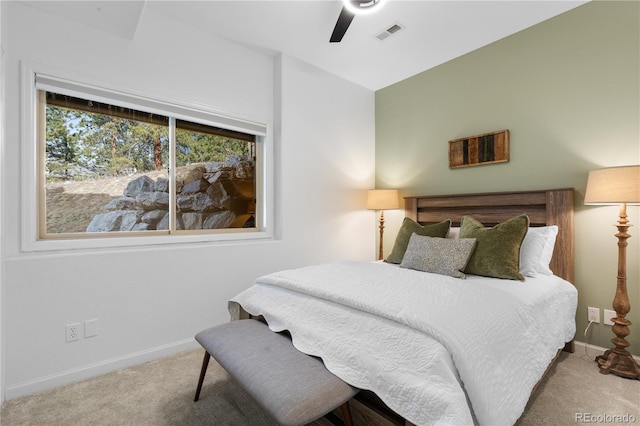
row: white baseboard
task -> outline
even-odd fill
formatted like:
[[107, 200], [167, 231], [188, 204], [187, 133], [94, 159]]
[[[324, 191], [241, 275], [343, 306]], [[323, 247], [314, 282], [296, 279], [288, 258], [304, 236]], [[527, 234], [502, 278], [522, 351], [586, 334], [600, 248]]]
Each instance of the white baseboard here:
[[68, 384], [100, 375], [121, 369], [130, 367], [177, 353], [182, 351], [199, 347], [196, 341], [192, 338], [152, 348], [142, 351], [111, 359], [69, 370], [48, 376], [42, 377], [26, 382], [11, 386], [7, 386], [5, 390], [5, 399], [9, 400], [28, 395], [48, 389]]
[[[589, 351], [594, 353], [593, 354], [594, 358], [596, 357], [594, 356], [602, 355], [609, 348], [605, 348], [598, 346], [575, 340], [576, 349], [576, 353], [578, 350], [583, 351], [584, 351], [585, 346]], [[632, 355], [636, 362], [640, 364], [640, 356]], [[580, 349], [576, 348], [580, 345]]]

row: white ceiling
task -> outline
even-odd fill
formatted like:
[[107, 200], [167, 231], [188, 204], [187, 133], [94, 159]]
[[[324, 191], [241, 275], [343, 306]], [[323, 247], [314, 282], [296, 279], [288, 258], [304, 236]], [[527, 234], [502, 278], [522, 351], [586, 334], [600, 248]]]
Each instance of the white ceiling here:
[[[142, 15], [148, 11], [165, 14], [210, 33], [246, 45], [275, 53], [282, 52], [373, 90], [380, 89], [498, 40], [581, 5], [587, 2], [582, 0], [542, 0], [528, 1], [520, 0], [480, 1], [388, 0], [380, 10], [374, 14], [356, 16], [341, 43], [332, 43], [328, 41], [343, 4], [336, 0], [306, 0], [162, 1], [157, 0], [137, 1], [92, 0], [88, 1], [23, 1], [28, 5], [42, 9], [123, 37], [134, 39], [137, 26]], [[374, 36], [394, 24], [399, 24], [405, 28], [382, 42]]]

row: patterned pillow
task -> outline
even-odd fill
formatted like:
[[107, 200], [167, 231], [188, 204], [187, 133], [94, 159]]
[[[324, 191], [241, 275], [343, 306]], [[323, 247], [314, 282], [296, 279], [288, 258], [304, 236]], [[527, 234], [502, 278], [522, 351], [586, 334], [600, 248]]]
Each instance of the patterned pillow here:
[[476, 247], [465, 269], [464, 273], [507, 279], [524, 281], [524, 277], [519, 271], [520, 250], [529, 226], [529, 219], [527, 215], [522, 215], [496, 225], [491, 228], [487, 228], [471, 216], [463, 216], [461, 223], [460, 238], [476, 238]]
[[474, 249], [476, 242], [474, 238], [460, 239], [434, 238], [426, 236], [420, 236], [414, 233], [411, 237], [400, 267], [407, 268], [460, 278], [465, 278], [465, 274], [461, 272], [465, 267]]
[[445, 238], [448, 234], [451, 222], [450, 220], [446, 220], [437, 224], [423, 226], [408, 218], [405, 218], [398, 233], [392, 251], [385, 260], [387, 262], [397, 264], [401, 263], [409, 242], [410, 238], [413, 233], [424, 236]]

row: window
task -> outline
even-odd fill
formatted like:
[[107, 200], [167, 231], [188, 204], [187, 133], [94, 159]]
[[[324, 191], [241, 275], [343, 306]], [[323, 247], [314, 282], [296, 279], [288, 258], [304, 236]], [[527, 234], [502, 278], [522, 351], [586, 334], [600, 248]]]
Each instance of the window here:
[[34, 73], [36, 113], [35, 117], [37, 209], [36, 241], [77, 240], [111, 240], [164, 236], [172, 238], [190, 236], [210, 236], [229, 234], [261, 234], [265, 229], [264, 143], [267, 126], [191, 108], [88, 86]]

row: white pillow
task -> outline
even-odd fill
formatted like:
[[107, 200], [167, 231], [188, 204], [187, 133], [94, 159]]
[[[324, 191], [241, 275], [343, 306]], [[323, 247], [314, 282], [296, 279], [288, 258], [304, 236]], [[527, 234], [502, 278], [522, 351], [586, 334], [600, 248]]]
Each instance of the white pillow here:
[[529, 228], [521, 246], [520, 255], [520, 273], [525, 276], [532, 277], [536, 277], [538, 273], [546, 275], [554, 275], [549, 266], [553, 254], [558, 228], [555, 224], [554, 226], [534, 227]]
[[460, 227], [450, 227], [449, 232], [446, 238], [451, 239], [459, 239], [460, 229]]

